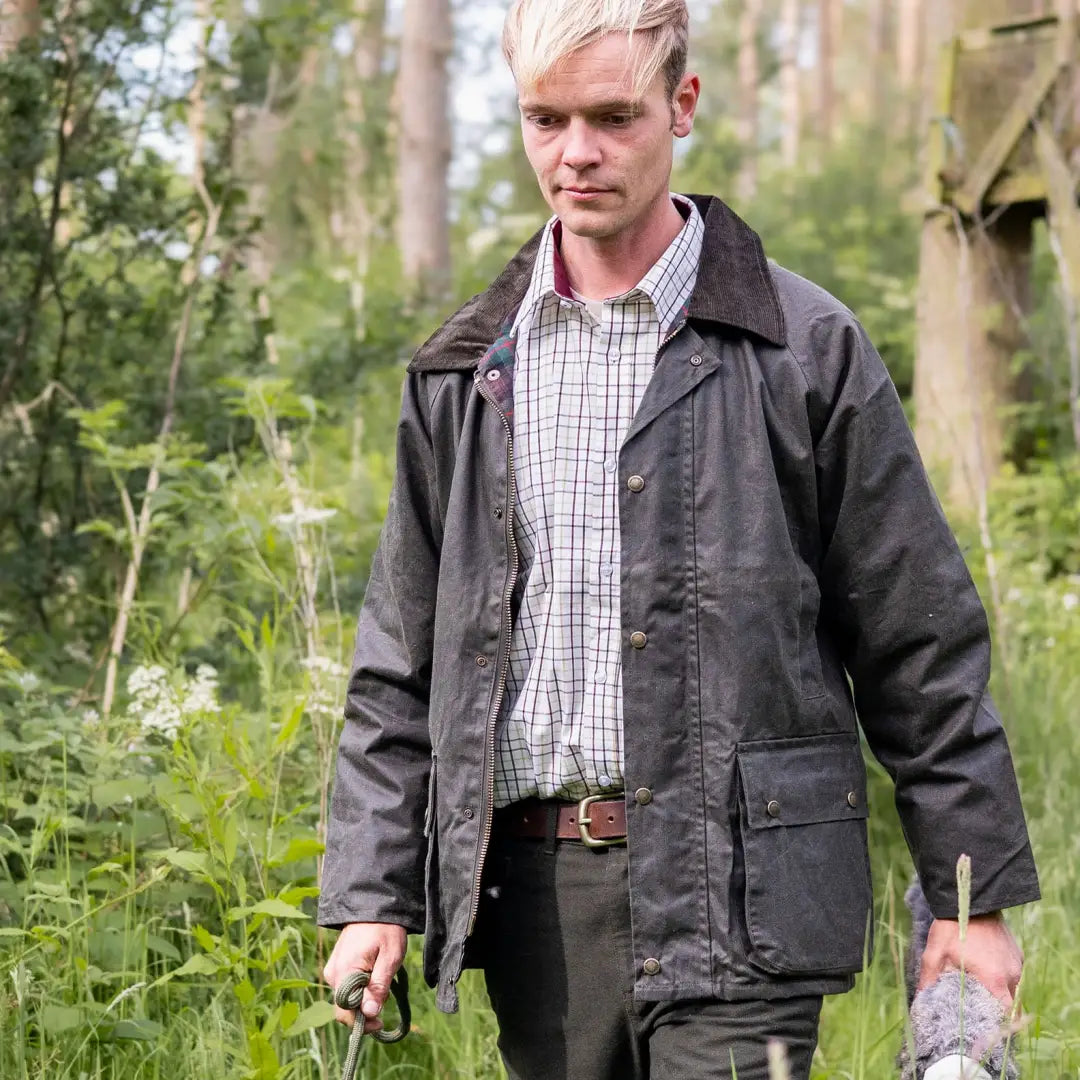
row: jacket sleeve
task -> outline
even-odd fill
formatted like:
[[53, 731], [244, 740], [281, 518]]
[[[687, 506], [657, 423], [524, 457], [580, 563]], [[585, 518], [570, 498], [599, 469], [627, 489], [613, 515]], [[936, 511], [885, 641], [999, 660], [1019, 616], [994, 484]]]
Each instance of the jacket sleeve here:
[[434, 489], [434, 459], [421, 378], [412, 374], [406, 383], [397, 437], [397, 466], [388, 509], [359, 618], [332, 797], [318, 917], [321, 925], [338, 928], [350, 922], [381, 922], [403, 925], [411, 932], [422, 932], [425, 912], [423, 870], [425, 847], [423, 828], [431, 755], [428, 717], [436, 595], [442, 522]]
[[824, 425], [815, 446], [822, 542], [822, 609], [851, 678], [857, 712], [871, 751], [894, 779], [896, 803], [905, 836], [933, 913], [940, 918], [957, 917], [956, 862], [962, 853], [972, 858], [972, 914], [981, 914], [1039, 899], [1039, 886], [1005, 731], [987, 689], [991, 668], [989, 630], [985, 612], [960, 550], [927, 477], [899, 399], [885, 366], [860, 326], [849, 316], [826, 318], [812, 330], [830, 385], [823, 406]]

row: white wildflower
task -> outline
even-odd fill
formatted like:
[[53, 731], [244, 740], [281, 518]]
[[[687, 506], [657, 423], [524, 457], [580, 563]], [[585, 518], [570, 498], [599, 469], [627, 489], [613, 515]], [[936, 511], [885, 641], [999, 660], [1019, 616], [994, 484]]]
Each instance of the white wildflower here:
[[99, 712], [93, 708], [85, 708], [82, 713], [82, 720], [84, 725], [88, 727], [94, 727], [98, 725], [101, 718]]
[[197, 668], [194, 678], [187, 683], [182, 709], [185, 714], [200, 713], [219, 713], [221, 710], [217, 700], [218, 674], [215, 668], [207, 664], [202, 664]]
[[31, 671], [20, 671], [15, 676], [15, 682], [24, 693], [31, 693], [40, 687], [40, 680], [36, 674]]
[[1045, 648], [1052, 649], [1056, 646], [1057, 642], [1055, 637], [1051, 636], [1045, 639]]
[[166, 669], [160, 665], [136, 667], [129, 676], [127, 686], [131, 699], [127, 710], [128, 716], [138, 721], [144, 733], [157, 732], [170, 741], [174, 741], [179, 732], [182, 716], [180, 704], [175, 689], [170, 685]]
[[333, 518], [338, 512], [334, 509], [324, 509], [305, 507], [300, 507], [296, 512], [276, 515], [272, 520], [274, 524], [286, 531], [291, 531], [299, 527], [323, 524]]
[[313, 715], [319, 715], [334, 719], [339, 715], [339, 708], [335, 695], [329, 688], [321, 686], [315, 686], [306, 699], [306, 710]]
[[1068, 612], [1074, 611], [1080, 604], [1080, 596], [1072, 592], [1064, 594], [1062, 601], [1064, 609]]
[[311, 672], [326, 675], [335, 679], [344, 678], [347, 674], [347, 669], [341, 664], [329, 657], [321, 656], [311, 656], [302, 660], [301, 665]]
[[1024, 595], [1022, 590], [1015, 586], [1008, 590], [1006, 598], [1009, 603], [1016, 604], [1022, 602]]

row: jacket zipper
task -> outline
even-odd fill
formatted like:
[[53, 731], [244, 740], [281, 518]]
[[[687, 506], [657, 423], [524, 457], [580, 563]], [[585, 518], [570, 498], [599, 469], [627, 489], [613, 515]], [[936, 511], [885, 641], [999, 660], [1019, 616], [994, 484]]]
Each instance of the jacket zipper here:
[[507, 439], [508, 502], [506, 514], [506, 533], [510, 555], [510, 568], [503, 596], [504, 631], [502, 654], [499, 659], [498, 679], [491, 712], [488, 721], [483, 799], [481, 807], [481, 847], [475, 870], [472, 899], [466, 937], [472, 937], [478, 914], [482, 874], [491, 839], [494, 793], [494, 782], [497, 720], [505, 697], [513, 627], [512, 612], [512, 598], [519, 571], [519, 553], [513, 529], [514, 512], [516, 505], [516, 479], [514, 467], [513, 438], [509, 421], [493, 397], [489, 395], [478, 373], [475, 377], [479, 393], [495, 409], [503, 423]]

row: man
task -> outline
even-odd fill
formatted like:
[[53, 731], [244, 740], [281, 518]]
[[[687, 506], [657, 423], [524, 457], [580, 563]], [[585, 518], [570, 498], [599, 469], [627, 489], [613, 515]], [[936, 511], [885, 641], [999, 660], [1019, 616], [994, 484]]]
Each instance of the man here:
[[864, 957], [872, 907], [866, 844], [866, 792], [855, 710], [872, 751], [894, 777], [901, 819], [936, 919], [923, 970], [924, 981], [959, 963], [955, 863], [963, 851], [975, 861], [966, 967], [1007, 1002], [1019, 980], [1020, 956], [999, 909], [1038, 898], [1037, 882], [1005, 736], [986, 690], [990, 663], [986, 619], [964, 563], [928, 484], [889, 375], [854, 317], [829, 295], [766, 261], [757, 236], [718, 200], [669, 194], [673, 138], [690, 134], [701, 83], [686, 71], [688, 17], [684, 0], [516, 0], [503, 41], [518, 86], [525, 148], [554, 217], [484, 294], [471, 300], [417, 352], [405, 386], [395, 486], [359, 624], [335, 789], [319, 921], [343, 930], [324, 973], [332, 986], [356, 968], [374, 972], [362, 1013], [372, 1027], [411, 932], [425, 932], [425, 971], [443, 1010], [455, 1011], [462, 967], [483, 966], [511, 1078], [765, 1078], [768, 1039], [786, 1043], [795, 1077], [808, 1077], [822, 995], [849, 989]]

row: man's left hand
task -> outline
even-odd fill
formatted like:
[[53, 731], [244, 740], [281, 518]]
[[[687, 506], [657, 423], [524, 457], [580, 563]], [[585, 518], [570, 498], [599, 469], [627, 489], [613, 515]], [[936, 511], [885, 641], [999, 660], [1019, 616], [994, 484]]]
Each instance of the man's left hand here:
[[[1011, 1014], [1023, 964], [1023, 953], [1000, 913], [970, 917], [963, 949], [964, 971], [976, 979], [1001, 1002], [1007, 1015]], [[931, 985], [948, 971], [959, 970], [961, 963], [961, 947], [959, 921], [938, 918], [932, 924], [923, 958], [918, 989]]]

